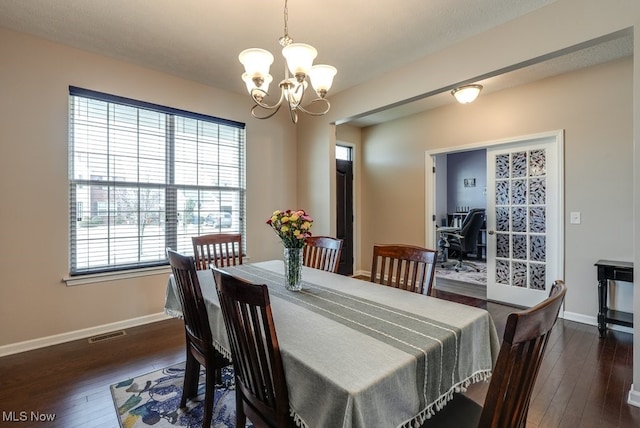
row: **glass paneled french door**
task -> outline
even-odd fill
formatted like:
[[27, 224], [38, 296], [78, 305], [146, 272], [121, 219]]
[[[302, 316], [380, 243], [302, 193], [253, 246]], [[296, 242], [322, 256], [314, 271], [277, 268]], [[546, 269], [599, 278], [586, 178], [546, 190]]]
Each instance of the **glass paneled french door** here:
[[487, 147], [487, 299], [528, 307], [535, 305], [546, 297], [553, 281], [561, 278], [563, 262], [562, 189], [562, 133], [555, 133], [525, 139], [517, 142]]

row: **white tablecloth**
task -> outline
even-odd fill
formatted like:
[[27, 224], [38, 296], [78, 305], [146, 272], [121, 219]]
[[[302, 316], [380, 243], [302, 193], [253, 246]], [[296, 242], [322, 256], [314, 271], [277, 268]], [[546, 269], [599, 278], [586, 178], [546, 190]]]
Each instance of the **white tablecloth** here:
[[[499, 348], [499, 341], [491, 316], [484, 310], [318, 270], [304, 267], [302, 276], [304, 285], [302, 292], [288, 292], [282, 284], [283, 261], [269, 261], [228, 268], [230, 273], [256, 283], [266, 283], [269, 287], [273, 315], [281, 350], [290, 397], [290, 405], [299, 426], [359, 428], [384, 427], [409, 427], [418, 425], [452, 398], [453, 392], [489, 376]], [[207, 270], [198, 273], [217, 349], [229, 356], [228, 342], [219, 305], [212, 272]], [[181, 308], [171, 278], [167, 289], [166, 312], [179, 317]]]

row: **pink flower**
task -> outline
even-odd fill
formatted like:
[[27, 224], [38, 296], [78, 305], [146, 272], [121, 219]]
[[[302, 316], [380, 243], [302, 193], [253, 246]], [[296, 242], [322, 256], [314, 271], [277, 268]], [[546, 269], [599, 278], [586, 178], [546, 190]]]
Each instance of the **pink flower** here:
[[285, 247], [290, 248], [302, 248], [305, 244], [305, 238], [312, 236], [310, 230], [313, 220], [304, 210], [290, 210], [275, 210], [272, 215], [266, 222], [275, 232], [279, 236]]

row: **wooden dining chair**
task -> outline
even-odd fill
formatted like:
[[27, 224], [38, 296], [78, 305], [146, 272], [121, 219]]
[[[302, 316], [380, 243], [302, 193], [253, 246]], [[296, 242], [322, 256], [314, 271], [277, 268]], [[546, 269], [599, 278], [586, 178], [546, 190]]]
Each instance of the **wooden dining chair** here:
[[542, 361], [552, 328], [555, 324], [566, 293], [566, 285], [558, 280], [553, 285], [549, 297], [539, 304], [529, 309], [509, 314], [507, 320], [502, 343], [483, 406], [461, 394], [456, 394], [453, 400], [423, 424], [422, 428], [466, 427], [495, 428], [525, 428], [533, 388]]
[[230, 233], [226, 234], [221, 233], [219, 234], [211, 234], [192, 237], [192, 241], [195, 261], [197, 270], [208, 269], [210, 266], [221, 267], [238, 265], [243, 263], [242, 256], [242, 239], [241, 234]]
[[306, 244], [303, 248], [303, 264], [306, 266], [331, 272], [337, 273], [341, 255], [343, 240], [325, 236], [315, 236], [306, 238]]
[[272, 315], [267, 285], [253, 284], [214, 268], [214, 277], [229, 341], [235, 374], [236, 396], [236, 427], [244, 427], [248, 416], [254, 426], [274, 428], [279, 427], [294, 427], [293, 420], [290, 416], [288, 392], [280, 350]]
[[386, 245], [374, 244], [371, 274], [371, 282], [377, 283], [422, 294], [431, 295], [437, 256], [437, 251], [416, 246], [404, 245]]
[[210, 324], [195, 267], [195, 263], [192, 257], [182, 255], [168, 248], [167, 254], [177, 287], [178, 295], [181, 303], [186, 337], [186, 353], [185, 376], [182, 395], [180, 403], [181, 408], [185, 407], [187, 399], [198, 396], [198, 387], [201, 364], [205, 369], [205, 393], [203, 426], [210, 426], [212, 418], [215, 384], [221, 380], [221, 368], [231, 364], [221, 353], [214, 348]]

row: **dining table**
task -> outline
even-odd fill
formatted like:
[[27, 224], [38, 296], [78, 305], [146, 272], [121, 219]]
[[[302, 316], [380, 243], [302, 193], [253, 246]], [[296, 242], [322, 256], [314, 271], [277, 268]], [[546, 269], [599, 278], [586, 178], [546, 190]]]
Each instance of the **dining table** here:
[[[493, 320], [486, 310], [308, 267], [302, 267], [302, 291], [285, 290], [283, 260], [273, 260], [227, 267], [222, 270], [253, 283], [268, 285], [271, 308], [289, 392], [290, 409], [297, 426], [315, 428], [418, 427], [453, 398], [454, 393], [463, 392], [471, 383], [489, 380], [498, 353], [500, 344]], [[206, 306], [216, 349], [230, 359], [230, 349], [212, 270], [200, 270], [198, 276]], [[175, 280], [170, 276], [167, 287], [165, 312], [173, 316], [181, 317], [181, 307], [176, 291]]]

